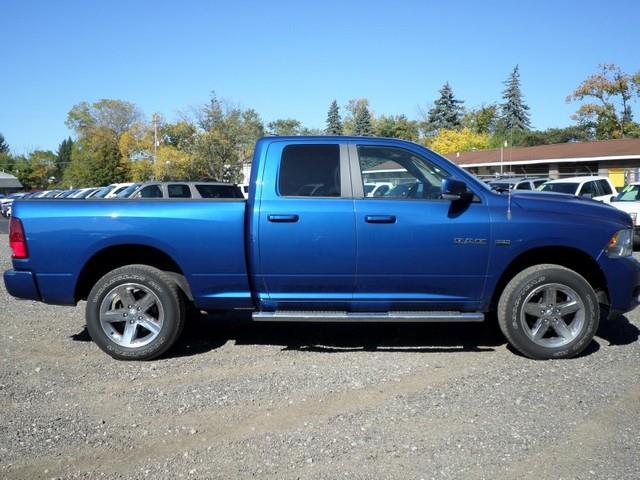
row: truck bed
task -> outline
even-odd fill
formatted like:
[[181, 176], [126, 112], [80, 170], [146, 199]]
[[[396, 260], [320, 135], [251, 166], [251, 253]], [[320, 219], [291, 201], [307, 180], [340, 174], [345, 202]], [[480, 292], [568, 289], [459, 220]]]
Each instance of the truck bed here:
[[29, 248], [29, 259], [15, 261], [16, 270], [34, 272], [34, 282], [40, 300], [55, 304], [75, 304], [82, 289], [83, 269], [93, 259], [103, 255], [120, 255], [138, 251], [141, 247], [159, 250], [172, 260], [187, 280], [196, 307], [209, 310], [252, 306], [245, 256], [245, 200], [168, 200], [164, 199], [112, 200], [81, 200], [31, 199], [14, 203], [14, 215], [21, 220], [26, 231]]

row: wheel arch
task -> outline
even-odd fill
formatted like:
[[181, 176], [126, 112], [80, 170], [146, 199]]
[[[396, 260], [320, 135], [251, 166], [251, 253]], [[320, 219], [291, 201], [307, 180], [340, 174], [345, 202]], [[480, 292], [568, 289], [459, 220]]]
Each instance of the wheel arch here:
[[86, 299], [92, 288], [99, 279], [111, 270], [131, 264], [142, 264], [157, 268], [168, 274], [187, 298], [193, 300], [191, 290], [184, 274], [174, 259], [164, 251], [152, 246], [140, 244], [121, 244], [110, 246], [98, 251], [85, 263], [78, 276], [74, 293], [75, 301]]
[[584, 251], [572, 247], [560, 246], [539, 247], [523, 252], [511, 261], [500, 277], [495, 285], [491, 299], [490, 309], [494, 310], [506, 285], [513, 277], [526, 268], [540, 264], [554, 264], [566, 267], [583, 276], [596, 292], [600, 303], [608, 303], [609, 294], [604, 273], [594, 258]]

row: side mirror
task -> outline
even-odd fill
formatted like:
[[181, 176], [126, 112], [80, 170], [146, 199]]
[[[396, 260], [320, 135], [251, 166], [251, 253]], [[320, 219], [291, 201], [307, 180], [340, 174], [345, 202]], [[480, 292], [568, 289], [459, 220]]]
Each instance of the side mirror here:
[[444, 178], [442, 182], [441, 191], [441, 195], [443, 199], [454, 201], [461, 199], [467, 192], [466, 182], [461, 181], [456, 179], [450, 178]]

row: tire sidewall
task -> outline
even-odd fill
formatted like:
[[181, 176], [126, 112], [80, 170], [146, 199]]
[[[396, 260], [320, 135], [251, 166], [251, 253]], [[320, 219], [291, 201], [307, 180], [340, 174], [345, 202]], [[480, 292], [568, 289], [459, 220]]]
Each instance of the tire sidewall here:
[[[101, 349], [116, 359], [129, 360], [142, 360], [154, 358], [159, 355], [173, 343], [173, 338], [178, 327], [176, 320], [180, 314], [180, 307], [164, 281], [152, 272], [132, 267], [126, 267], [112, 271], [99, 280], [91, 291], [87, 299], [86, 312], [87, 328], [92, 339]], [[100, 306], [107, 293], [117, 286], [128, 283], [139, 283], [153, 291], [161, 302], [164, 313], [163, 325], [159, 334], [153, 341], [143, 347], [129, 348], [118, 345], [112, 341], [104, 331], [100, 323]]]
[[[507, 300], [504, 325], [508, 332], [507, 337], [513, 342], [513, 346], [528, 357], [539, 359], [568, 358], [576, 355], [586, 348], [593, 338], [598, 327], [599, 321], [599, 307], [595, 293], [587, 281], [576, 273], [568, 269], [548, 268], [548, 269], [532, 272], [520, 280], [520, 285], [516, 287]], [[560, 347], [546, 347], [535, 344], [524, 332], [520, 317], [524, 302], [530, 292], [539, 286], [551, 283], [555, 283], [569, 287], [576, 292], [584, 304], [585, 312], [585, 322], [582, 330], [573, 341]]]

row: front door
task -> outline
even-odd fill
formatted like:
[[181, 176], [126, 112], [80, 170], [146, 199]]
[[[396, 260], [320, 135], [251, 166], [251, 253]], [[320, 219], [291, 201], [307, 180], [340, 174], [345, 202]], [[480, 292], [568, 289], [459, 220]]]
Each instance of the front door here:
[[[457, 202], [441, 199], [441, 180], [449, 175], [445, 162], [437, 163], [414, 152], [401, 148], [372, 145], [350, 146], [351, 164], [354, 175], [355, 214], [358, 250], [356, 284], [354, 299], [356, 308], [363, 310], [438, 308], [453, 310], [473, 309], [482, 297], [486, 276], [490, 245], [489, 208], [476, 197], [472, 203]], [[392, 184], [391, 188], [383, 194], [367, 196], [364, 184]]]

